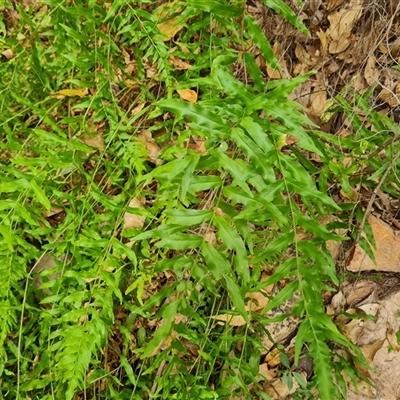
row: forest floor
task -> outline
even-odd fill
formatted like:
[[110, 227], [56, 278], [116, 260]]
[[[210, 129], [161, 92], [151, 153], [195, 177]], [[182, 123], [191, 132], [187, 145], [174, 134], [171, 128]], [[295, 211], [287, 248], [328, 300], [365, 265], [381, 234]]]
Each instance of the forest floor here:
[[400, 108], [400, 3], [393, 0], [216, 1], [132, 2], [25, 0], [0, 2], [0, 73], [0, 218], [0, 399], [213, 399], [344, 399], [347, 387], [350, 399], [399, 399], [400, 355], [400, 203], [399, 134]]

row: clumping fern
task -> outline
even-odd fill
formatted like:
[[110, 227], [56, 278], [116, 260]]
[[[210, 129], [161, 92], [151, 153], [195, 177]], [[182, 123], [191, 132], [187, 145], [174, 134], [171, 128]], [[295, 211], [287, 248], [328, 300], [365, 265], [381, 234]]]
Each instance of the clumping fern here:
[[[299, 321], [293, 362], [296, 366], [305, 350], [314, 360], [314, 375], [310, 382], [302, 382], [301, 393], [310, 394], [316, 386], [323, 400], [343, 398], [346, 389], [342, 369], [354, 380], [358, 373], [336, 350], [346, 348], [358, 364], [365, 366], [360, 350], [342, 335], [325, 312], [321, 292], [334, 291], [340, 281], [325, 241], [346, 239], [321, 223], [323, 216], [337, 213], [345, 216], [349, 206], [337, 206], [326, 189], [328, 181], [339, 181], [345, 191], [355, 184], [350, 172], [333, 164], [332, 159], [343, 157], [338, 148], [347, 148], [358, 161], [366, 149], [373, 152], [382, 142], [359, 144], [321, 132], [288, 96], [313, 74], [266, 82], [248, 43], [252, 43], [272, 68], [281, 68], [261, 28], [240, 2], [189, 0], [155, 8], [154, 1], [75, 2], [43, 1], [43, 8], [4, 4], [5, 10], [19, 14], [12, 27], [0, 16], [0, 47], [13, 50], [14, 57], [0, 64], [0, 152], [0, 361], [1, 399], [60, 399], [87, 398], [128, 399], [156, 398], [197, 399], [241, 397], [268, 398], [257, 378], [262, 355], [272, 349], [263, 347], [262, 337], [269, 334], [268, 324], [295, 316]], [[307, 35], [306, 27], [283, 0], [264, 0], [265, 4]], [[250, 312], [246, 306], [248, 294], [264, 292], [269, 285], [277, 287], [262, 312]], [[365, 142], [369, 132], [351, 112], [352, 104], [338, 95], [338, 106], [347, 113]], [[41, 272], [42, 286], [35, 281], [35, 268], [45, 253], [54, 259], [54, 268]], [[123, 226], [125, 212], [146, 218], [142, 228]], [[148, 143], [136, 136], [145, 129], [157, 146], [157, 157], [150, 157]], [[292, 309], [274, 318], [265, 314], [296, 297]], [[241, 318], [244, 325], [236, 328], [213, 318], [223, 314]], [[196, 90], [199, 101], [192, 103], [179, 99], [178, 90]], [[306, 159], [304, 153], [318, 154], [322, 164], [320, 171]], [[391, 124], [376, 113], [369, 114], [380, 130]], [[376, 178], [384, 174], [377, 155], [367, 161], [376, 168]], [[132, 197], [144, 197], [143, 208], [129, 207]], [[234, 67], [240, 65], [246, 72], [246, 84], [236, 76]], [[366, 97], [357, 97], [357, 106], [368, 111]], [[162, 24], [177, 32], [169, 41]], [[290, 367], [289, 357], [282, 351], [282, 365]], [[304, 379], [295, 372], [286, 379]], [[174, 66], [177, 59], [185, 63], [183, 68]]]

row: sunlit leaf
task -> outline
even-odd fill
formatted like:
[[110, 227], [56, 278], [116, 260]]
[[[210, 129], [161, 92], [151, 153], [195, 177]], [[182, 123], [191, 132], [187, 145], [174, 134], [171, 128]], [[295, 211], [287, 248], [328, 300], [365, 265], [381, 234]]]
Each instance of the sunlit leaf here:
[[194, 90], [188, 89], [184, 89], [180, 90], [177, 90], [177, 91], [179, 95], [182, 99], [187, 101], [191, 103], [196, 103], [197, 101], [197, 94]]

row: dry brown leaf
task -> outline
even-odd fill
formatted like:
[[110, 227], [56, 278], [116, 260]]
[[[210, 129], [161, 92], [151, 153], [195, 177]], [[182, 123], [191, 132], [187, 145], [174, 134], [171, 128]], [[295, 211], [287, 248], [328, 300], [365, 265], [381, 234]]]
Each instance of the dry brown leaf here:
[[378, 284], [374, 281], [360, 280], [351, 285], [347, 286], [345, 290], [346, 296], [346, 303], [351, 306], [356, 304], [367, 298], [378, 288]]
[[188, 148], [197, 152], [201, 154], [202, 155], [207, 155], [208, 153], [205, 147], [205, 141], [203, 140], [197, 140], [193, 143], [189, 143]]
[[361, 16], [362, 8], [362, 0], [356, 0], [349, 9], [344, 8], [328, 16], [328, 20], [330, 21], [330, 26], [326, 32], [326, 34], [331, 40], [329, 47], [329, 53], [336, 54], [343, 52], [349, 45], [351, 41], [352, 30], [355, 24]]
[[[247, 311], [248, 310], [253, 311], [255, 312], [263, 310], [267, 305], [269, 301], [268, 297], [262, 293], [260, 292], [252, 292], [246, 294], [246, 298], [250, 298], [245, 307]], [[272, 289], [273, 289], [273, 285], [270, 285], [265, 289], [268, 294], [271, 293]]]
[[157, 77], [158, 75], [157, 69], [156, 65], [152, 64], [148, 61], [146, 63], [145, 61], [146, 74], [146, 78], [150, 78]]
[[281, 67], [281, 71], [276, 70], [272, 69], [269, 65], [266, 65], [266, 70], [269, 77], [273, 79], [290, 78], [286, 68], [287, 66], [285, 61], [283, 57], [283, 51], [281, 46], [277, 40], [274, 44], [273, 48], [273, 52], [275, 57], [279, 62]]
[[226, 216], [226, 215], [221, 208], [217, 207], [214, 207], [213, 210], [216, 216], [218, 216], [222, 217]]
[[196, 103], [197, 101], [197, 94], [194, 90], [188, 89], [185, 89], [181, 90], [177, 90], [178, 93], [182, 99], [192, 103]]
[[399, 351], [400, 351], [400, 346], [397, 340], [396, 333], [391, 324], [389, 323], [391, 322], [387, 322], [387, 339], [390, 344], [394, 350]]
[[132, 109], [131, 114], [133, 116], [137, 115], [144, 107], [146, 103], [142, 103], [138, 105]]
[[327, 101], [327, 94], [326, 89], [322, 82], [320, 81], [319, 81], [314, 88], [314, 90], [310, 97], [311, 106], [310, 109], [313, 114], [314, 115], [320, 117], [323, 112], [325, 108]]
[[346, 299], [341, 289], [332, 297], [331, 304], [336, 313], [343, 310], [346, 303]]
[[[146, 218], [143, 216], [132, 214], [128, 212], [125, 212], [124, 217], [124, 226], [123, 224], [124, 229], [135, 228], [141, 228], [144, 226], [145, 220]], [[136, 208], [140, 208], [144, 209], [144, 199], [136, 197], [133, 197], [129, 203], [129, 207]]]
[[328, 45], [329, 39], [326, 33], [321, 30], [320, 30], [316, 32], [316, 34], [319, 38], [321, 43], [320, 52], [321, 50], [321, 54], [324, 58], [328, 53]]
[[357, 386], [357, 390], [355, 387], [351, 378], [349, 377], [345, 371], [342, 371], [342, 375], [347, 384], [348, 388], [355, 393], [358, 393], [361, 397], [363, 399], [367, 398], [376, 399], [376, 389], [359, 378], [356, 378]]
[[122, 47], [122, 53], [124, 56], [124, 60], [126, 67], [124, 70], [127, 74], [132, 75], [132, 73], [136, 70], [137, 66], [136, 60], [131, 60], [130, 54], [124, 49]]
[[176, 70], [186, 70], [191, 68], [192, 66], [191, 64], [177, 57], [173, 56], [174, 57], [170, 57], [169, 60]]
[[[181, 30], [182, 30], [183, 26], [178, 24], [179, 16], [173, 17], [175, 18], [168, 19], [172, 8], [174, 4], [175, 4], [179, 1], [175, 0], [174, 2], [161, 4], [159, 7], [154, 10], [153, 14], [159, 15], [159, 18], [165, 20], [157, 25], [157, 26], [160, 31], [163, 35], [162, 41], [167, 41], [171, 39]], [[181, 7], [173, 11], [178, 12], [182, 11], [182, 7]]]
[[9, 60], [15, 57], [14, 53], [11, 49], [7, 49], [3, 51], [2, 54], [5, 57]]
[[275, 378], [276, 378], [276, 371], [270, 369], [267, 363], [264, 363], [259, 365], [259, 374], [263, 376], [265, 379], [263, 380], [269, 381]]
[[[44, 254], [36, 263], [31, 270], [33, 278], [33, 284], [35, 287], [40, 289], [43, 283], [42, 277], [40, 275], [41, 272], [47, 271], [53, 268], [57, 265], [56, 259], [50, 254]], [[47, 276], [48, 281], [53, 281], [57, 279], [61, 275], [61, 271], [57, 271]], [[60, 255], [57, 260], [63, 263], [67, 263], [69, 260], [68, 256], [65, 254]], [[45, 288], [46, 289], [41, 289], [42, 293], [48, 296], [52, 294], [50, 290]]]
[[162, 160], [158, 160], [158, 157], [161, 151], [161, 147], [157, 145], [152, 136], [151, 132], [147, 130], [143, 130], [138, 136], [138, 138], [145, 144], [146, 150], [148, 150], [149, 154], [148, 155], [151, 160], [160, 162]]
[[365, 70], [364, 71], [364, 75], [365, 79], [370, 86], [371, 86], [375, 85], [378, 81], [379, 76], [380, 74], [377, 68], [376, 67], [376, 62], [375, 57], [371, 55], [368, 59]]
[[104, 151], [105, 147], [104, 139], [102, 133], [100, 132], [95, 132], [97, 133], [93, 136], [86, 134], [84, 135], [80, 138], [82, 142], [89, 146], [96, 148], [101, 151]]
[[296, 137], [292, 135], [288, 134], [286, 134], [284, 138], [287, 145], [291, 145], [295, 144], [299, 142], [299, 139]]
[[239, 327], [237, 326], [243, 326], [247, 324], [246, 320], [241, 316], [237, 315], [222, 314], [218, 315], [209, 317], [215, 320], [228, 323], [229, 324], [227, 325]]
[[400, 266], [398, 256], [400, 253], [400, 239], [393, 230], [391, 226], [387, 224], [383, 221], [371, 215], [368, 219], [370, 225], [373, 232], [376, 243], [376, 250], [373, 250], [376, 260], [376, 264], [373, 262], [359, 245], [356, 246], [352, 259], [347, 267], [347, 270], [358, 273], [361, 271], [369, 271], [373, 270], [378, 271], [394, 272], [396, 273], [400, 272]]
[[[399, 57], [400, 55], [400, 40], [398, 37], [394, 42], [390, 44], [390, 53], [391, 57], [395, 59]], [[382, 50], [381, 51], [384, 53]], [[381, 47], [380, 48], [381, 50]]]
[[378, 96], [381, 100], [385, 102], [392, 108], [397, 107], [400, 103], [400, 99], [399, 101], [400, 95], [400, 91], [399, 84], [397, 84], [393, 91], [389, 88], [383, 88], [379, 94]]
[[353, 319], [341, 328], [342, 333], [350, 340], [355, 344], [358, 342], [363, 332], [364, 328], [365, 319]]
[[306, 51], [306, 49], [299, 43], [296, 44], [295, 53], [296, 57], [298, 58], [300, 62], [308, 66], [308, 67], [312, 68], [317, 64], [318, 60], [318, 59], [314, 57]]
[[326, 0], [325, 5], [326, 9], [329, 11], [340, 6], [344, 1], [345, 0]]
[[[377, 352], [382, 348], [384, 343], [386, 339], [384, 338], [376, 341], [370, 344], [365, 345], [360, 347], [360, 348], [362, 352], [369, 364], [372, 364], [373, 361]], [[397, 347], [399, 347], [398, 344]]]
[[[266, 305], [267, 305], [269, 300], [263, 293], [259, 292], [255, 293], [250, 292], [246, 294], [246, 298], [249, 299], [246, 303], [245, 307], [246, 311], [251, 311], [255, 312], [263, 310]], [[247, 323], [242, 316], [235, 316], [227, 314], [222, 314], [220, 315], [210, 317], [215, 320], [227, 322], [231, 326], [243, 326]], [[270, 285], [265, 289], [268, 294], [273, 290], [273, 285]]]
[[47, 217], [51, 217], [58, 214], [62, 213], [64, 210], [65, 209], [56, 206], [52, 206], [49, 211], [44, 215]]
[[[268, 395], [274, 400], [281, 400], [286, 398], [296, 391], [299, 387], [299, 383], [295, 380], [293, 380], [293, 385], [290, 390], [287, 385], [283, 383], [281, 378], [275, 378], [263, 384], [263, 391]], [[300, 373], [305, 379], [307, 378], [306, 373], [300, 371]]]

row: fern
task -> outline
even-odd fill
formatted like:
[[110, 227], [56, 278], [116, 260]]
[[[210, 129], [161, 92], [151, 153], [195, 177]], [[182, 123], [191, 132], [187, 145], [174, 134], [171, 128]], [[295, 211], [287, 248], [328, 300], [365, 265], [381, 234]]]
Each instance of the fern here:
[[[279, 70], [279, 64], [265, 35], [241, 2], [188, 0], [155, 7], [155, 2], [116, 1], [109, 3], [78, 0], [62, 3], [47, 0], [44, 9], [5, 5], [18, 13], [11, 30], [0, 17], [1, 51], [13, 49], [14, 57], [0, 64], [3, 79], [0, 83], [0, 218], [0, 398], [71, 399], [83, 392], [84, 398], [192, 398], [265, 397], [256, 378], [265, 348], [261, 337], [272, 323], [294, 316], [299, 322], [294, 358], [296, 364], [306, 348], [314, 359], [316, 383], [322, 399], [343, 398], [346, 385], [340, 373], [343, 366], [355, 382], [358, 372], [336, 352], [337, 348], [349, 349], [357, 363], [366, 367], [359, 350], [341, 335], [325, 312], [320, 292], [333, 290], [339, 282], [332, 259], [325, 246], [326, 240], [345, 240], [319, 222], [322, 215], [342, 212], [327, 192], [328, 182], [338, 180], [345, 189], [351, 190], [350, 171], [331, 162], [342, 157], [339, 147], [348, 149], [356, 158], [372, 151], [369, 162], [379, 178], [383, 173], [376, 147], [382, 144], [368, 141], [369, 132], [351, 111], [353, 106], [341, 95], [336, 100], [359, 132], [363, 145], [318, 131], [298, 104], [287, 97], [313, 74], [266, 82], [248, 43], [253, 43], [268, 65]], [[271, 318], [248, 310], [248, 295], [265, 291], [267, 285], [276, 285], [275, 294], [262, 312], [273, 311], [295, 297], [300, 297], [290, 310]], [[283, 0], [262, 1], [307, 35], [307, 29]], [[54, 270], [39, 272], [44, 283], [39, 287], [33, 279], [33, 267], [45, 253], [55, 257]], [[146, 128], [163, 151], [152, 157], [146, 144], [136, 136]], [[146, 218], [143, 228], [124, 228], [124, 213], [128, 211]], [[181, 88], [196, 91], [200, 100], [192, 104], [177, 97]], [[170, 21], [179, 26], [176, 35], [168, 41], [161, 25]], [[371, 120], [380, 129], [395, 128], [377, 113], [370, 113]], [[324, 163], [320, 170], [308, 161], [304, 153], [316, 153]], [[128, 203], [137, 195], [147, 199], [143, 209], [129, 208]], [[359, 108], [369, 109], [365, 97], [355, 97]], [[226, 320], [232, 316], [241, 322], [236, 330]], [[98, 147], [85, 143], [86, 136], [100, 140]], [[114, 346], [118, 357], [106, 357]], [[288, 356], [282, 355], [283, 365], [289, 367]], [[289, 145], [288, 135], [294, 136], [296, 144]], [[237, 67], [247, 75], [239, 80]], [[225, 322], [214, 319], [224, 314]]]
[[[66, 384], [65, 399], [72, 400], [77, 389], [83, 389], [86, 376], [92, 359], [92, 355], [101, 350], [104, 343], [104, 328], [97, 317], [95, 319], [81, 325], [71, 326], [61, 332], [62, 342], [58, 344], [60, 350], [57, 354], [55, 359], [57, 363], [56, 372], [63, 377], [62, 383]], [[60, 393], [64, 392], [64, 388], [60, 385], [59, 389]]]

